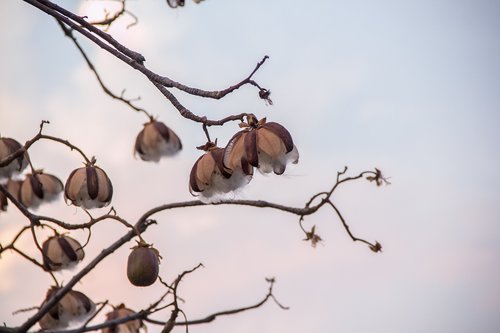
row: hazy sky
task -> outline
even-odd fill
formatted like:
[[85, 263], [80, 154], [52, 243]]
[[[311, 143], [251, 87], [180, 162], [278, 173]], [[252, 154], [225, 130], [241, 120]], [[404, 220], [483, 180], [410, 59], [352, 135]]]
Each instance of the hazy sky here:
[[[173, 11], [161, 0], [148, 1], [127, 1], [128, 9], [139, 17], [139, 24], [127, 30], [131, 17], [122, 18], [107, 31], [126, 46], [145, 55], [147, 68], [185, 84], [206, 89], [223, 89], [247, 76], [264, 54], [271, 57], [254, 77], [257, 82], [272, 91], [273, 106], [265, 106], [253, 87], [244, 87], [219, 102], [198, 98], [173, 90], [183, 104], [197, 114], [215, 118], [246, 111], [282, 124], [290, 130], [301, 155], [299, 165], [289, 167], [284, 176], [255, 176], [239, 197], [265, 200], [300, 207], [314, 194], [331, 188], [337, 171], [348, 165], [352, 174], [378, 166], [391, 178], [392, 186], [379, 188], [365, 181], [345, 185], [334, 198], [356, 236], [383, 243], [384, 253], [374, 254], [365, 245], [352, 242], [328, 207], [304, 220], [307, 227], [315, 225], [325, 242], [314, 249], [304, 241], [295, 216], [276, 211], [236, 207], [205, 207], [160, 213], [143, 237], [157, 247], [163, 257], [160, 274], [168, 280], [202, 262], [206, 267], [186, 277], [179, 290], [187, 316], [192, 320], [217, 311], [253, 304], [267, 293], [264, 277], [276, 276], [275, 295], [291, 309], [286, 312], [271, 304], [250, 312], [217, 320], [212, 324], [189, 328], [193, 332], [464, 332], [500, 332], [500, 35], [500, 1], [323, 1], [207, 0], [198, 5], [188, 0], [185, 7]], [[98, 164], [107, 171], [116, 189], [112, 204], [121, 216], [133, 223], [146, 210], [161, 204], [192, 199], [188, 191], [189, 170], [199, 154], [195, 147], [205, 142], [201, 127], [182, 118], [148, 80], [97, 47], [78, 37], [108, 86], [118, 94], [125, 88], [128, 97], [142, 96], [137, 103], [178, 132], [185, 149], [176, 157], [153, 165], [133, 158], [133, 143], [146, 118], [105, 95], [72, 43], [64, 36], [53, 19], [21, 1], [0, 1], [0, 134], [23, 142], [35, 135], [41, 120], [51, 120], [44, 133], [67, 139], [98, 159]], [[11, 315], [14, 310], [40, 304], [51, 282], [48, 275], [10, 251], [0, 259], [0, 321], [16, 326], [30, 314]], [[141, 289], [131, 286], [124, 275], [129, 243], [106, 260], [75, 287], [96, 301], [124, 302], [131, 308], [145, 308], [164, 290], [160, 284]], [[72, 170], [82, 165], [81, 157], [56, 143], [39, 142], [30, 152], [34, 165], [65, 180]], [[95, 227], [82, 267], [105, 246], [125, 232], [123, 227], [110, 222]], [[27, 221], [12, 206], [0, 215], [0, 244], [6, 244]], [[73, 223], [87, 222], [86, 215], [60, 200], [35, 211]], [[102, 1], [58, 1], [62, 5], [90, 18], [102, 13]], [[223, 144], [238, 130], [237, 123], [211, 129], [211, 135]], [[28, 252], [39, 257], [28, 234], [18, 243]], [[81, 231], [70, 234], [84, 243], [88, 233]], [[57, 275], [63, 282], [72, 278], [70, 272]]]

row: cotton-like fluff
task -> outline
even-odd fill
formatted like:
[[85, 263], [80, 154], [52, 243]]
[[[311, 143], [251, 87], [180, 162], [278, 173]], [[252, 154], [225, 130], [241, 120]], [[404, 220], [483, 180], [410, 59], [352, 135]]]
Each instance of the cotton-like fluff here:
[[65, 198], [70, 201], [73, 205], [88, 209], [105, 207], [112, 201], [113, 189], [112, 184], [106, 173], [100, 168], [94, 165], [88, 165], [86, 166], [72, 171], [65, 184]]
[[47, 239], [42, 245], [43, 263], [44, 268], [48, 271], [57, 271], [73, 267], [84, 258], [84, 250], [78, 241], [66, 235], [56, 235]]
[[[71, 290], [61, 298], [38, 322], [42, 330], [54, 329], [67, 327], [70, 323], [83, 321], [89, 317], [95, 310], [95, 303], [82, 293], [77, 291]], [[42, 305], [42, 306], [61, 288], [53, 287], [47, 292], [46, 298]]]
[[190, 179], [189, 186], [191, 194], [199, 197], [201, 201], [208, 203], [214, 203], [230, 197], [233, 192], [245, 185], [252, 179], [253, 168], [248, 165], [245, 173], [242, 168], [236, 168], [232, 170], [226, 170], [223, 165], [222, 159], [224, 154], [224, 149], [216, 147], [211, 148], [195, 162], [190, 174]]
[[138, 135], [135, 142], [134, 154], [138, 154], [142, 160], [158, 162], [161, 157], [166, 157], [175, 155], [183, 148], [180, 140], [176, 133], [163, 123], [153, 119], [148, 123], [144, 124], [144, 127]]
[[[115, 325], [117, 324], [101, 329], [101, 333], [139, 333], [141, 328], [145, 327], [143, 323], [140, 319], [134, 319], [121, 324]], [[126, 308], [124, 304], [120, 304], [120, 305], [113, 310], [113, 311], [106, 314], [106, 320], [109, 321], [128, 317], [137, 314], [133, 310]]]
[[[57, 177], [50, 174], [43, 173], [42, 171], [38, 171], [33, 174], [28, 174], [24, 180], [23, 180], [17, 195], [19, 199], [26, 207], [33, 208], [38, 208], [41, 203], [54, 201], [58, 198], [63, 189], [63, 184]], [[15, 183], [11, 183], [15, 191]]]
[[238, 168], [245, 170], [245, 166], [248, 164], [256, 168], [263, 173], [268, 173], [273, 172], [278, 175], [283, 174], [288, 163], [298, 163], [299, 155], [298, 151], [288, 130], [281, 125], [275, 122], [266, 122], [265, 118], [259, 121], [250, 116], [245, 129], [235, 134], [228, 143], [226, 147], [223, 159], [223, 163], [226, 169], [231, 170]]
[[[13, 175], [13, 174], [22, 172], [26, 168], [28, 164], [28, 157], [26, 153], [7, 164], [6, 166], [0, 167], [0, 178], [7, 178]], [[22, 145], [14, 139], [4, 137], [0, 139], [0, 161], [18, 150], [22, 148]]]

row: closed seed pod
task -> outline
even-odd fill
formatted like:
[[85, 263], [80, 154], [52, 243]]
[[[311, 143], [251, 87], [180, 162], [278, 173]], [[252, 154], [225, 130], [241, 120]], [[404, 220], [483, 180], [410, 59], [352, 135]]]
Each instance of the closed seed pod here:
[[[71, 290], [42, 317], [38, 322], [42, 330], [67, 327], [72, 322], [84, 320], [94, 312], [95, 308], [95, 303], [82, 293], [77, 291]], [[52, 287], [47, 293], [46, 298], [42, 306], [60, 289], [57, 287]]]
[[158, 162], [161, 157], [166, 157], [176, 155], [182, 148], [182, 144], [177, 134], [163, 123], [152, 119], [149, 123], [144, 124], [144, 127], [138, 135], [135, 142], [134, 154], [138, 154], [142, 160]]
[[147, 244], [143, 242], [139, 242], [137, 246], [133, 248], [131, 253], [129, 255], [127, 263], [127, 277], [132, 284], [136, 286], [148, 286], [153, 284], [157, 279], [159, 272], [160, 255], [158, 251]]
[[249, 123], [245, 129], [235, 134], [225, 147], [225, 151], [223, 159], [224, 166], [229, 170], [237, 168], [243, 168], [247, 163], [264, 173], [268, 173], [273, 172], [278, 175], [284, 173], [286, 166], [289, 162], [298, 163], [299, 154], [290, 134], [286, 128], [279, 124], [274, 122], [266, 122], [265, 118], [257, 122], [254, 117], [249, 118]]
[[56, 235], [47, 239], [42, 245], [43, 259], [43, 266], [48, 271], [56, 271], [69, 268], [75, 265], [84, 258], [84, 250], [78, 241], [66, 235]]
[[106, 173], [99, 167], [92, 165], [89, 165], [72, 171], [67, 180], [65, 186], [65, 198], [70, 201], [73, 205], [87, 209], [106, 207], [111, 201], [113, 193], [113, 189], [112, 184]]
[[223, 199], [223, 196], [234, 191], [248, 183], [251, 179], [254, 168], [247, 163], [242, 163], [246, 171], [241, 168], [236, 168], [232, 170], [227, 170], [223, 164], [224, 149], [216, 147], [212, 147], [196, 161], [191, 170], [189, 185], [190, 193], [195, 196], [199, 196], [202, 201], [207, 202], [215, 202]]
[[[139, 319], [134, 319], [136, 320], [131, 320], [121, 324], [116, 325], [112, 325], [101, 330], [102, 333], [138, 333], [144, 326], [143, 322]], [[127, 317], [128, 317], [137, 313], [132, 310], [126, 308], [124, 304], [120, 304], [120, 305], [113, 310], [113, 311], [106, 314], [107, 321], [109, 321]]]
[[[7, 178], [13, 175], [13, 174], [22, 172], [28, 164], [28, 158], [27, 153], [25, 153], [8, 164], [6, 166], [0, 167], [0, 178]], [[22, 148], [22, 145], [14, 139], [4, 137], [0, 139], [0, 161], [2, 160], [11, 154]]]
[[58, 198], [63, 188], [63, 183], [56, 177], [52, 175], [43, 173], [42, 171], [37, 171], [34, 175], [28, 174], [22, 183], [19, 192], [19, 200], [27, 207], [36, 208], [43, 202], [48, 202], [53, 201]]

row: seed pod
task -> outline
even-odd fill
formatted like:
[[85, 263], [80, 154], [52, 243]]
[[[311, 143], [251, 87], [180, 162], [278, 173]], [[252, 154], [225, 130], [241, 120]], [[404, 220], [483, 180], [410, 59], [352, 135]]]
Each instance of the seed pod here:
[[265, 118], [257, 122], [255, 117], [249, 117], [247, 128], [235, 134], [226, 146], [223, 161], [225, 167], [230, 170], [238, 168], [243, 168], [246, 163], [258, 168], [262, 173], [269, 173], [273, 171], [276, 175], [284, 173], [287, 163], [291, 162], [295, 164], [298, 162], [299, 154], [290, 134], [282, 125], [274, 122], [266, 122]]
[[[42, 330], [67, 327], [71, 322], [77, 321], [81, 321], [85, 319], [94, 312], [95, 308], [94, 302], [81, 292], [71, 290], [42, 317], [38, 322]], [[46, 298], [42, 305], [42, 306], [61, 288], [53, 287], [47, 292]]]
[[127, 277], [132, 284], [136, 286], [148, 286], [153, 284], [157, 279], [159, 272], [159, 263], [160, 256], [157, 250], [151, 247], [150, 245], [141, 242], [135, 247], [134, 247], [128, 258], [127, 267]]
[[37, 208], [42, 202], [48, 202], [53, 201], [58, 198], [63, 188], [63, 184], [58, 178], [52, 175], [43, 173], [42, 171], [37, 171], [34, 175], [28, 174], [22, 183], [19, 192], [19, 200], [27, 207]]
[[225, 194], [232, 192], [245, 185], [250, 181], [253, 173], [253, 167], [243, 161], [242, 165], [245, 169], [245, 172], [240, 168], [230, 171], [224, 168], [222, 161], [224, 153], [224, 149], [216, 147], [212, 147], [195, 162], [190, 173], [190, 180], [189, 185], [190, 193], [195, 196], [199, 195], [201, 200], [207, 202], [215, 202], [221, 200]]
[[182, 149], [182, 145], [178, 135], [163, 123], [153, 119], [148, 123], [144, 124], [144, 127], [136, 138], [134, 153], [139, 154], [140, 158], [145, 161], [151, 161], [158, 162], [162, 156], [173, 156]]
[[56, 235], [49, 238], [44, 242], [42, 247], [43, 255], [43, 266], [48, 271], [56, 271], [72, 267], [84, 258], [84, 250], [78, 241], [66, 235]]
[[[27, 153], [25, 153], [8, 164], [6, 166], [0, 167], [0, 178], [7, 178], [16, 173], [20, 173], [25, 169], [28, 164], [28, 158]], [[0, 138], [0, 161], [2, 160], [11, 154], [22, 148], [22, 145], [14, 139], [3, 137], [5, 138]]]
[[108, 205], [111, 201], [113, 193], [113, 188], [110, 180], [105, 172], [97, 166], [91, 165], [87, 165], [87, 166], [74, 170], [67, 179], [65, 187], [65, 198], [70, 201], [73, 205], [88, 209], [95, 208], [100, 208]]
[[[114, 325], [107, 327], [102, 329], [101, 333], [138, 333], [141, 327], [145, 327], [143, 323], [139, 318], [134, 320], [128, 321], [122, 324]], [[120, 305], [113, 310], [113, 311], [106, 314], [107, 321], [109, 321], [127, 317], [137, 313], [132, 310], [126, 308], [124, 304], [120, 304]]]

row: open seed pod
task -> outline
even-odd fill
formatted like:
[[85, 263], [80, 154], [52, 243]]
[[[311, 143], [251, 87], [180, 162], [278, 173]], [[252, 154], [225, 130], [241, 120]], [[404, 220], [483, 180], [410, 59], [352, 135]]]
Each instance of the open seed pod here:
[[[68, 326], [71, 322], [82, 321], [92, 314], [95, 310], [95, 306], [94, 302], [81, 292], [71, 290], [42, 317], [38, 322], [42, 330], [61, 328]], [[47, 293], [46, 298], [42, 305], [42, 306], [60, 289], [57, 287], [52, 287]]]
[[34, 174], [28, 174], [22, 183], [19, 192], [19, 200], [27, 207], [37, 208], [42, 202], [49, 202], [58, 198], [60, 193], [62, 192], [63, 186], [62, 182], [56, 177], [52, 175], [43, 173], [42, 171], [38, 171]]
[[[128, 321], [122, 324], [114, 325], [101, 329], [101, 333], [138, 333], [142, 327], [144, 327], [143, 323], [139, 318], [134, 320]], [[113, 310], [113, 311], [106, 314], [107, 321], [123, 318], [133, 315], [137, 313], [132, 310], [126, 308], [124, 304], [120, 304], [120, 305]]]
[[20, 200], [20, 192], [23, 181], [21, 180], [15, 180], [11, 178], [9, 178], [6, 185], [7, 189], [12, 196], [14, 196], [15, 199]]
[[65, 184], [65, 198], [70, 201], [74, 205], [88, 209], [95, 208], [99, 208], [107, 206], [111, 201], [113, 193], [113, 188], [110, 180], [105, 172], [100, 168], [92, 164], [72, 171]]
[[143, 242], [138, 242], [138, 245], [132, 249], [132, 251], [129, 255], [127, 263], [127, 277], [132, 284], [136, 286], [148, 286], [153, 284], [158, 277], [159, 271], [160, 256], [158, 250]]
[[209, 202], [215, 202], [221, 200], [225, 194], [232, 192], [245, 185], [250, 181], [253, 173], [253, 167], [243, 160], [241, 164], [244, 169], [240, 167], [233, 170], [228, 170], [224, 168], [223, 163], [224, 149], [216, 147], [210, 147], [208, 151], [197, 160], [193, 166], [190, 173], [190, 180], [189, 185], [190, 193], [195, 196], [199, 196], [202, 201]]
[[75, 265], [84, 258], [84, 250], [78, 241], [66, 235], [56, 235], [47, 239], [42, 245], [43, 257], [43, 266], [48, 271], [56, 271], [68, 268], [70, 268]]
[[[27, 152], [11, 162], [7, 165], [0, 168], [0, 178], [7, 178], [16, 173], [20, 173], [25, 169], [28, 164]], [[2, 160], [11, 154], [22, 148], [22, 145], [14, 139], [4, 137], [0, 139], [0, 161]]]
[[244, 165], [248, 163], [252, 166], [257, 167], [260, 172], [267, 173], [274, 171], [275, 174], [283, 174], [289, 162], [298, 163], [299, 154], [290, 134], [286, 128], [279, 124], [274, 122], [266, 122], [265, 117], [258, 122], [254, 116], [249, 116], [247, 125], [245, 129], [235, 134], [228, 143], [225, 149], [223, 160], [224, 166], [229, 170], [240, 168], [244, 170]]
[[134, 154], [138, 154], [142, 160], [158, 162], [161, 157], [173, 156], [182, 149], [182, 145], [178, 136], [168, 127], [163, 123], [153, 119], [148, 123], [144, 124], [144, 127], [136, 138], [135, 145]]

